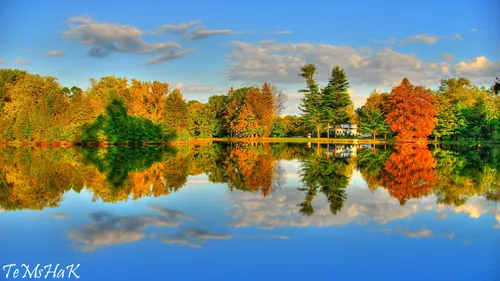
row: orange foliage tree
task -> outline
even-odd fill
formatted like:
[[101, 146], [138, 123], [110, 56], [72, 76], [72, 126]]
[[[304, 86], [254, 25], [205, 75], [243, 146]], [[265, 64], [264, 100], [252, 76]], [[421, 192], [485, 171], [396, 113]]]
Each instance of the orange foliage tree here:
[[133, 79], [130, 88], [130, 98], [127, 102], [128, 110], [128, 114], [129, 114], [135, 117], [144, 117], [149, 119], [158, 124], [163, 119], [166, 97], [169, 92], [169, 84], [156, 81], [152, 82], [143, 82]]
[[404, 78], [400, 85], [393, 88], [389, 96], [389, 100], [387, 104], [387, 108], [386, 121], [393, 131], [397, 133], [396, 141], [412, 141], [416, 138], [422, 140], [430, 136], [437, 122], [437, 100], [431, 91], [421, 86], [413, 86], [408, 79]]
[[395, 151], [385, 163], [382, 174], [381, 183], [389, 192], [391, 196], [397, 198], [402, 206], [410, 199], [417, 199], [423, 196], [430, 194], [436, 182], [437, 177], [436, 172], [437, 163], [430, 151], [425, 145], [407, 144], [401, 144], [395, 147]]

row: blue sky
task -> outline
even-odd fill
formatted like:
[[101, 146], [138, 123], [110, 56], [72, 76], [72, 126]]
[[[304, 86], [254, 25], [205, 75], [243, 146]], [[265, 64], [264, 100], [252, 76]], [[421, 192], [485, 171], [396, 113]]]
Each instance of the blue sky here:
[[266, 81], [275, 84], [289, 96], [285, 113], [297, 114], [301, 95], [296, 92], [304, 84], [297, 75], [302, 64], [313, 63], [318, 67], [318, 81], [324, 85], [333, 66], [338, 65], [345, 69], [351, 84], [352, 99], [359, 107], [373, 89], [388, 90], [406, 76], [415, 84], [434, 87], [440, 78], [463, 76], [478, 84], [491, 84], [500, 73], [500, 20], [497, 14], [500, 4], [493, 0], [465, 1], [314, 1], [292, 3], [288, 1], [94, 1], [15, 1], [7, 0], [0, 3], [0, 67], [25, 69], [31, 72], [58, 77], [61, 85], [88, 88], [89, 79], [110, 75], [150, 81], [156, 80], [166, 82], [181, 89], [186, 99], [207, 100], [210, 95], [225, 93], [230, 86], [258, 85]]

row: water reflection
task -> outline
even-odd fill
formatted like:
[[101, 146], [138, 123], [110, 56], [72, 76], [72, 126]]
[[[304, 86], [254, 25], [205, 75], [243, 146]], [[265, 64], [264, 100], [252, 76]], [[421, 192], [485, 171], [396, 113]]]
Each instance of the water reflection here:
[[[429, 274], [443, 280], [476, 280], [476, 274], [496, 281], [500, 224], [499, 185], [499, 147], [463, 147], [402, 145], [395, 147], [350, 145], [218, 143], [204, 146], [119, 148], [1, 148], [0, 155], [0, 220], [10, 230], [1, 232], [2, 252], [10, 260], [34, 263], [81, 262], [84, 280], [162, 280], [167, 267], [170, 279], [193, 280], [215, 279], [224, 280], [263, 280], [296, 279], [300, 274], [314, 280], [330, 276], [332, 265], [340, 280], [393, 280], [394, 275], [409, 280], [428, 280]], [[449, 265], [462, 264], [465, 259], [468, 265], [449, 272]], [[264, 270], [248, 270], [249, 263], [255, 265], [255, 259]], [[310, 258], [297, 262], [297, 253]], [[323, 258], [325, 252], [343, 253]], [[365, 270], [359, 271], [359, 264], [363, 264]], [[416, 265], [426, 271], [416, 270]]]
[[186, 185], [189, 176], [206, 174], [211, 183], [226, 183], [230, 191], [258, 192], [265, 198], [285, 184], [286, 171], [282, 167], [282, 160], [296, 160], [301, 165], [298, 174], [301, 185], [296, 187], [303, 193], [303, 199], [296, 205], [302, 214], [310, 216], [315, 210], [312, 202], [320, 193], [327, 199], [331, 214], [335, 215], [342, 211], [347, 195], [347, 190], [354, 170], [359, 171], [372, 193], [379, 188], [385, 189], [404, 206], [411, 199], [417, 199], [434, 194], [438, 203], [462, 207], [472, 196], [484, 196], [487, 200], [498, 201], [500, 197], [500, 149], [496, 147], [431, 147], [406, 144], [391, 148], [362, 145], [272, 144], [233, 144], [218, 143], [205, 146], [187, 146], [176, 149], [150, 146], [134, 148], [126, 147], [86, 148], [20, 148], [8, 147], [0, 150], [0, 207], [5, 210], [28, 209], [40, 210], [46, 207], [57, 207], [66, 191], [72, 190], [79, 192], [85, 187], [93, 193], [94, 199], [109, 202], [133, 200], [145, 197], [163, 196], [179, 190]]

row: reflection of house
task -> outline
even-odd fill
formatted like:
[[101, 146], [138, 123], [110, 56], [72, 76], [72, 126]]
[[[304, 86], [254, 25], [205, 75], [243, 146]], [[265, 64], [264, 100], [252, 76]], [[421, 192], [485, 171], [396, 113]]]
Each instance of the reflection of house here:
[[344, 123], [336, 125], [335, 128], [330, 128], [330, 134], [333, 134], [337, 136], [357, 136], [358, 134], [357, 128], [357, 124], [354, 124], [347, 122], [348, 123]]
[[357, 155], [357, 148], [361, 146], [357, 145], [345, 144], [347, 145], [338, 145], [330, 146], [330, 153], [333, 153], [336, 158], [340, 158], [345, 159], [352, 157], [356, 157]]
[[335, 157], [338, 158], [348, 158], [357, 156], [357, 147], [354, 145], [339, 145], [335, 146]]

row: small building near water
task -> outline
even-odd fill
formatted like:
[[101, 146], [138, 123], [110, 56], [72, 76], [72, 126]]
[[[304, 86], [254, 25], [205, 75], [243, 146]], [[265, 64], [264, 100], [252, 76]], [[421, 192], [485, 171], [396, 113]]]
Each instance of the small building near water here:
[[334, 128], [330, 128], [330, 134], [337, 136], [358, 136], [358, 126], [359, 125], [348, 122], [344, 123], [338, 124]]

